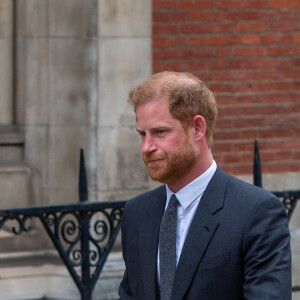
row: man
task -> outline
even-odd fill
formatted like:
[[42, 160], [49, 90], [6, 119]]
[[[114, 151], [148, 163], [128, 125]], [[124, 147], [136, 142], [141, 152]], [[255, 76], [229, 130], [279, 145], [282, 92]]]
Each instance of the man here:
[[[130, 200], [126, 205], [122, 222], [122, 248], [126, 269], [119, 290], [120, 299], [160, 300], [195, 300], [199, 299], [221, 300], [262, 300], [271, 299], [286, 300], [291, 299], [291, 258], [289, 242], [290, 238], [285, 210], [281, 202], [270, 193], [246, 183], [223, 172], [213, 159], [211, 149], [214, 123], [217, 115], [217, 108], [213, 94], [202, 81], [188, 73], [162, 72], [154, 75], [131, 91], [129, 95], [129, 102], [135, 109], [137, 125], [137, 131], [140, 135], [143, 158], [151, 178], [166, 184]], [[175, 226], [175, 234], [171, 232]]]

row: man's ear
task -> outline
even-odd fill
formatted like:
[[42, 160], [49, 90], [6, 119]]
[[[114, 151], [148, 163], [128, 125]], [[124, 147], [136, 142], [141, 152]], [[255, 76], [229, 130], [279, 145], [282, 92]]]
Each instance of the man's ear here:
[[200, 115], [195, 115], [192, 119], [191, 124], [194, 131], [195, 139], [195, 141], [199, 141], [203, 139], [205, 137], [206, 133], [206, 122], [204, 118]]

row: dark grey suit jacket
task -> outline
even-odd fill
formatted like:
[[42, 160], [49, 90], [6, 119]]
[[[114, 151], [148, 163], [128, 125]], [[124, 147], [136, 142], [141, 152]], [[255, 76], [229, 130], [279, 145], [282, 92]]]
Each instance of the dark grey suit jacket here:
[[[184, 299], [189, 300], [201, 299], [206, 300], [245, 300], [291, 300], [291, 266], [290, 237], [285, 209], [282, 203], [272, 194], [261, 189], [241, 181], [225, 173], [218, 167], [201, 199], [185, 242], [177, 267], [171, 299], [176, 300]], [[122, 247], [126, 270], [119, 289], [120, 299], [152, 300], [159, 299], [157, 284], [157, 252], [160, 221], [163, 213], [166, 199], [165, 187], [163, 186], [128, 201], [125, 210], [122, 222]]]

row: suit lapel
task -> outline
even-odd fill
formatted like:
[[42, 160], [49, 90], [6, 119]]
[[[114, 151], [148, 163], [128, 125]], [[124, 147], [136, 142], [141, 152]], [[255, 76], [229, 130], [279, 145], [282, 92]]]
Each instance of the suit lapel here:
[[156, 272], [157, 274], [157, 252], [159, 233], [159, 228], [162, 215], [164, 210], [166, 198], [166, 193], [164, 186], [158, 190], [154, 193], [151, 199], [149, 199], [149, 206], [145, 208], [145, 214], [143, 220], [140, 225], [139, 235], [140, 244], [141, 262], [143, 273], [143, 279], [145, 291], [145, 294], [148, 300], [153, 300], [157, 299], [156, 293], [157, 279]]
[[217, 229], [219, 224], [215, 220], [213, 214], [223, 207], [224, 198], [227, 181], [227, 175], [226, 177], [219, 167], [215, 173], [204, 193], [196, 212], [184, 245], [177, 268], [172, 295], [172, 300], [178, 300], [183, 298], [193, 278], [198, 266], [205, 254], [207, 248]]

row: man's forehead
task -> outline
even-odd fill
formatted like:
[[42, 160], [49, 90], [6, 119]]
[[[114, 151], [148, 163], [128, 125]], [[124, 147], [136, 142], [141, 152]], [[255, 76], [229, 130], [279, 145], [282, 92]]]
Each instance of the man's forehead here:
[[167, 110], [169, 106], [167, 105], [169, 104], [168, 95], [164, 93], [156, 93], [158, 94], [154, 94], [151, 98], [148, 98], [141, 102], [136, 106], [136, 111], [135, 109], [136, 114], [140, 107], [148, 108], [153, 106], [153, 103], [156, 107], [156, 104], [161, 108], [167, 104], [166, 106]]
[[160, 120], [173, 119], [173, 116], [170, 114], [168, 97], [165, 95], [163, 96], [158, 96], [148, 100], [139, 104], [138, 105], [136, 109], [136, 121], [142, 123], [149, 120], [153, 121], [153, 120], [157, 121]]

